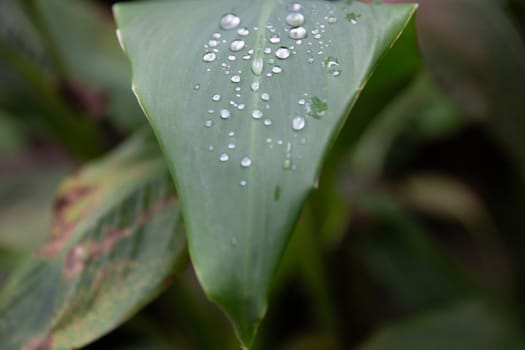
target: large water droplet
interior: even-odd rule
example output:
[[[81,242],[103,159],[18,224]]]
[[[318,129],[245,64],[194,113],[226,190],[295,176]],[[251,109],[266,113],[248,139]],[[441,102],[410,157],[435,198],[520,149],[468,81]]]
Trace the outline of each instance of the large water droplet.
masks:
[[[306,29],[303,27],[299,27],[290,29],[288,34],[290,38],[296,40],[303,39],[306,37],[307,33]]]
[[[222,162],[227,162],[229,159],[229,155],[226,153],[222,153],[219,157],[219,161]]]
[[[263,112],[257,109],[252,112],[252,117],[255,119],[261,119],[263,116]]]
[[[229,119],[231,115],[231,112],[227,109],[222,109],[220,112],[220,117],[223,119]]]
[[[304,129],[306,125],[306,122],[303,116],[297,116],[293,118],[292,123],[292,129],[295,131],[300,131]]]
[[[283,59],[281,60],[287,59],[290,55],[290,50],[286,47],[280,47],[275,51],[275,56],[279,59]]]
[[[207,52],[203,55],[202,60],[205,62],[211,62],[215,61],[216,57],[216,54],[212,52]]]
[[[304,22],[304,15],[300,14],[302,13],[292,12],[294,13],[289,13],[286,18],[286,23],[291,26],[294,27],[296,27],[302,25]]]
[[[252,160],[248,157],[246,156],[241,159],[241,167],[245,168],[249,168],[252,164]]]
[[[261,75],[264,65],[263,59],[259,57],[252,59],[252,66],[251,64],[252,72],[256,75]]]
[[[245,42],[242,40],[233,40],[230,46],[230,50],[234,52],[241,51],[245,46]]]
[[[225,30],[230,30],[236,28],[240,23],[240,18],[236,15],[232,13],[228,13],[228,14],[223,15],[220,20],[220,27]]]

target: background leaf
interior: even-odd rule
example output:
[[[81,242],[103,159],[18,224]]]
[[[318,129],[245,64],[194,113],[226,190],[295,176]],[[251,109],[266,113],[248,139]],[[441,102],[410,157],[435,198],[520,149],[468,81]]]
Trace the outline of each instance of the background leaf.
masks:
[[[184,257],[184,242],[177,203],[163,160],[150,134],[141,134],[104,159],[80,170],[78,174],[66,180],[59,190],[55,204],[52,234],[48,242],[4,287],[0,296],[0,349],[61,349],[78,348],[98,338],[123,322],[139,308],[154,297],[169,276],[176,261]]]
[[[220,305],[232,319],[242,340],[249,345],[266,308],[266,300],[270,282],[305,198],[316,182],[322,160],[378,60],[399,36],[415,9],[413,5],[370,5],[354,2],[301,1],[306,37],[300,42],[289,38],[291,30],[285,19],[291,2],[264,0],[244,0],[160,2],[118,5],[115,10],[123,46],[131,60],[134,73],[134,90],[150,121],[167,156],[181,197],[188,234],[190,250],[198,277],[209,297]],[[231,30],[219,27],[221,16],[231,11],[240,18],[240,25],[234,21]],[[269,39],[275,35],[281,38],[278,43]]]

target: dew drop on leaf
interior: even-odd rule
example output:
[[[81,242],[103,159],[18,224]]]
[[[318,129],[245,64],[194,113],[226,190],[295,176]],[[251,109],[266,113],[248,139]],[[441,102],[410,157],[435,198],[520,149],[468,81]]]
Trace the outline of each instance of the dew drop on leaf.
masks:
[[[300,131],[304,129],[306,125],[306,122],[303,116],[297,116],[293,118],[292,123],[292,129],[295,131]]]
[[[290,55],[290,50],[286,47],[279,47],[275,52],[275,56],[279,59],[283,60],[288,58]]]
[[[219,94],[215,94],[212,96],[212,100],[215,102],[216,102],[220,101],[221,97],[221,95]]]
[[[233,40],[230,46],[230,50],[234,52],[237,52],[242,50],[245,46],[245,42],[242,40]]]
[[[288,34],[291,39],[298,40],[303,39],[306,37],[307,33],[306,29],[303,27],[298,27],[290,29],[289,34]]]
[[[231,115],[231,112],[227,109],[222,109],[220,112],[220,117],[223,119],[229,119]]]
[[[240,18],[236,15],[232,13],[228,13],[228,14],[223,15],[220,20],[220,27],[225,30],[230,30],[236,28],[240,23]]]
[[[270,94],[266,92],[265,92],[261,94],[261,98],[262,100],[267,102],[268,101],[270,100]]]
[[[255,119],[261,119],[263,116],[263,112],[257,109],[252,112],[252,117]]]
[[[229,159],[229,155],[226,153],[222,153],[219,157],[219,161],[222,162],[227,162]]]
[[[252,164],[252,160],[248,157],[246,156],[241,159],[241,163],[240,163],[242,168],[249,168]]]
[[[205,62],[211,62],[215,61],[216,57],[216,54],[212,52],[207,52],[203,55],[202,60]]]
[[[248,36],[250,32],[249,32],[248,28],[244,27],[240,28],[239,28],[237,32],[240,36]]]
[[[286,18],[286,23],[291,26],[293,27],[297,27],[303,24],[304,22],[304,15],[300,13],[294,12],[293,13],[289,13]]]

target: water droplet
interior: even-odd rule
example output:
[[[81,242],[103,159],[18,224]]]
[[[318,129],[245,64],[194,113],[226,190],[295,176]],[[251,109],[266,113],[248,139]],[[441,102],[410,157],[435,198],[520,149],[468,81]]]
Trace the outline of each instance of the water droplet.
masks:
[[[337,18],[333,16],[330,16],[327,21],[328,21],[329,24],[333,24],[337,22]]]
[[[241,180],[240,183],[241,188],[242,187],[246,187],[247,185],[247,181],[245,180]]]
[[[259,81],[256,81],[252,82],[252,83],[250,87],[253,92],[255,92],[259,90],[260,86],[260,85]]]
[[[229,55],[228,58],[229,61],[235,61],[236,60],[236,56],[232,55]]]
[[[238,110],[242,110],[246,107],[245,106],[244,104],[240,104],[237,106]]]
[[[231,150],[236,148],[236,145],[233,143],[231,143],[227,145],[227,148]]]
[[[277,140],[277,144],[282,145],[283,144],[283,140]]]
[[[235,136],[235,132],[231,131],[228,133],[228,136],[232,137]]]
[[[246,156],[241,159],[241,167],[245,168],[249,168],[252,164],[252,160],[248,157]]]
[[[234,83],[239,83],[240,81],[241,80],[239,75],[235,75],[231,77],[231,81]]]
[[[259,57],[253,59],[251,67],[252,68],[252,72],[256,75],[261,75],[264,65],[263,59]]]
[[[205,126],[208,128],[212,127],[213,126],[213,122],[212,120],[208,120],[205,122]]]
[[[252,112],[252,117],[255,119],[261,119],[263,116],[263,112],[257,109]]]
[[[231,112],[227,109],[222,109],[220,112],[220,117],[223,119],[229,119],[231,115]]]
[[[228,13],[228,14],[223,15],[220,20],[220,27],[225,30],[230,30],[236,28],[240,23],[240,18],[236,15],[232,13]]]
[[[269,101],[270,99],[270,94],[266,92],[261,94],[261,99],[264,101]]]
[[[272,49],[268,47],[269,48],[265,48],[264,51],[265,54],[271,54],[272,50]]]
[[[272,35],[269,39],[270,43],[275,44],[279,43],[281,40],[279,36],[277,35]]]
[[[282,68],[279,66],[275,66],[272,68],[272,72],[275,74],[278,74],[282,72]]]
[[[303,14],[296,12],[292,12],[294,13],[289,13],[286,18],[286,23],[291,26],[294,27],[296,27],[302,25],[304,22],[304,15],[301,15]]]
[[[231,42],[230,49],[231,51],[236,52],[241,51],[245,46],[245,42],[242,40],[235,40]]]
[[[345,17],[347,20],[353,24],[357,24],[359,17],[361,17],[361,14],[353,13],[355,12],[349,12],[351,13],[347,13]]]
[[[215,32],[217,33],[213,33],[212,36],[214,39],[220,39],[222,35],[220,34],[222,33]]]
[[[213,40],[209,40],[208,45],[213,48],[213,47],[217,47],[219,43],[218,42],[217,40],[211,39]]]
[[[275,56],[279,59],[283,59],[281,60],[287,59],[290,55],[290,50],[286,47],[280,47],[275,51]]]
[[[266,141],[268,144],[272,143],[272,139],[271,138],[267,138]]]
[[[341,70],[338,69],[339,63],[338,59],[334,57],[329,57],[325,60],[324,65],[326,69],[332,76],[336,77],[340,75],[341,74]]]
[[[306,100],[304,99],[300,99],[299,101],[298,99],[298,104],[301,105],[305,105],[306,104]]]
[[[194,85],[193,88],[195,90],[199,90],[200,88],[200,83],[199,85],[198,83]]]
[[[303,27],[299,27],[290,29],[288,34],[290,38],[295,40],[304,39],[306,36],[307,32],[305,28]]]
[[[219,161],[222,162],[227,162],[229,159],[229,155],[226,153],[222,153],[219,157]]]
[[[302,9],[302,5],[299,3],[292,3],[291,5],[290,3],[289,10],[292,11],[296,12],[301,10]]]
[[[293,118],[292,123],[292,129],[295,131],[300,131],[304,129],[306,125],[306,122],[303,116],[297,116]]]
[[[211,144],[208,148],[208,149],[210,152],[214,151],[214,148]]]
[[[242,27],[238,29],[237,33],[241,36],[248,36],[250,32],[249,32],[248,28],[244,27]]]
[[[326,113],[328,106],[326,102],[322,100],[317,97],[312,97],[308,103],[306,105],[306,110],[308,114],[315,118],[319,118],[323,117]]]
[[[309,57],[307,61],[309,61],[307,62],[311,64],[315,62],[314,58],[310,57],[310,59]]]
[[[270,126],[272,125],[272,121],[269,119],[265,119],[263,123],[264,123],[265,126]]]
[[[205,62],[211,62],[215,61],[216,57],[216,54],[212,52],[207,52],[203,55],[202,60]]]
[[[215,102],[216,102],[220,101],[221,97],[221,95],[219,94],[215,94],[212,96],[212,100]]]

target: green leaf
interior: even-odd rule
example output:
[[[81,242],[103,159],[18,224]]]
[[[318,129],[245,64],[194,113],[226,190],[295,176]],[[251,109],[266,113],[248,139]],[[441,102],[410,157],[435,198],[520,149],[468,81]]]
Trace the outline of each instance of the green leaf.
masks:
[[[122,43],[132,62],[134,90],[167,156],[181,198],[191,254],[198,277],[208,296],[225,310],[235,324],[238,335],[249,346],[266,309],[269,286],[306,196],[316,184],[322,161],[379,58],[394,42],[408,22],[416,5],[371,5],[348,1],[301,1],[307,35],[300,43],[288,37],[288,26],[285,21],[291,2],[271,0],[218,0],[184,1],[150,2],[117,5],[115,10]],[[241,19],[238,28],[224,31],[219,24],[221,17],[233,11]],[[243,40],[246,45],[239,51],[229,49],[234,39]],[[291,55],[284,60],[277,57],[279,47],[288,47]],[[280,43],[270,43],[273,34],[280,36]],[[250,32],[244,36],[236,30],[244,27]],[[214,42],[213,33],[222,36]],[[272,50],[271,55],[264,52],[268,48]]]
[[[141,134],[127,143],[112,155],[82,169],[74,176],[66,180],[59,190],[55,204],[52,234],[48,242],[4,287],[0,296],[0,348],[8,350],[23,349],[68,349],[81,347],[108,332],[130,317],[135,311],[154,297],[168,278],[176,261],[184,256],[184,240],[176,198],[164,163],[151,136]]]
[[[480,350],[523,349],[524,339],[514,323],[483,304],[471,302],[451,309],[416,318],[403,323],[389,327],[379,333],[363,346],[358,349],[362,350],[439,350],[443,349],[458,350]]]

